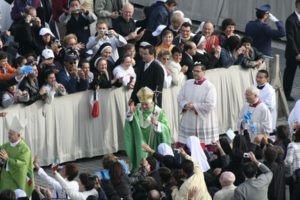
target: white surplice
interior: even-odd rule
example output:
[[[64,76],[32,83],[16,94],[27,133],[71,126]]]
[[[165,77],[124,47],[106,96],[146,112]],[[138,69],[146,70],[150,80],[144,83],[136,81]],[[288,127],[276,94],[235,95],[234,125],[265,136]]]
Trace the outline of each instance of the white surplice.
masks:
[[[298,123],[300,124],[300,100],[298,100],[295,105],[291,112],[290,113],[288,119],[288,123],[290,128],[291,134],[293,131],[293,126]]]
[[[206,80],[200,85],[193,84],[196,80],[192,79],[186,81],[186,82],[180,91],[177,98],[181,115],[181,120],[179,125],[178,142],[185,143],[187,137],[196,135],[199,138],[201,143],[210,144],[218,140],[219,139],[218,124],[218,116],[216,112],[216,103],[217,99],[215,86],[210,82]],[[195,107],[195,111],[184,111],[184,106],[191,101]]]
[[[266,104],[262,102],[255,107],[251,107],[248,102],[244,105],[239,115],[238,123],[237,125],[238,131],[241,127],[241,124],[243,120],[246,113],[248,112],[252,113],[252,116],[250,120],[250,123],[254,125],[253,131],[249,126],[249,130],[251,139],[255,139],[254,138],[257,134],[266,133],[270,133],[273,131],[272,126],[272,117],[270,112]]]
[[[266,104],[270,111],[272,116],[272,127],[274,131],[276,129],[277,119],[277,106],[276,99],[275,90],[272,85],[271,85],[268,83],[266,83],[264,87],[260,91],[259,97],[261,101],[262,101]],[[257,87],[257,84],[255,84],[255,87]]]

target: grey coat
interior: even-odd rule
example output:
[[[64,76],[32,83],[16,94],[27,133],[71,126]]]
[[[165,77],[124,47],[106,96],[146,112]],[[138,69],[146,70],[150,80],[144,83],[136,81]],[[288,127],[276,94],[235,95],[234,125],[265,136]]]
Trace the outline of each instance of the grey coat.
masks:
[[[110,18],[112,12],[119,12],[121,11],[124,4],[128,2],[128,0],[96,0],[94,6],[95,13],[98,18],[98,21],[104,21],[109,25],[107,26],[112,27],[112,21],[111,16]]]
[[[248,179],[246,180],[236,188],[234,195],[234,200],[268,200],[268,188],[273,176],[272,172],[268,167],[263,164],[262,163],[259,167],[259,168],[262,173],[261,175],[260,175],[256,178]]]

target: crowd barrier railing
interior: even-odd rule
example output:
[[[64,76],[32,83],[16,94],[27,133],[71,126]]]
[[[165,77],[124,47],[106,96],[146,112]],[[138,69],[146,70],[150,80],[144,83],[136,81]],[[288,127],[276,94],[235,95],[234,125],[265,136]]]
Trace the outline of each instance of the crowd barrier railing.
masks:
[[[102,155],[124,149],[123,138],[123,130],[127,109],[128,111],[127,103],[130,97],[131,92],[124,88],[117,88],[113,89],[101,89],[99,93],[99,98],[101,110],[99,118],[92,118],[90,101],[93,91],[86,91],[82,92],[55,98],[51,105],[39,101],[29,106],[18,104],[5,109],[0,110],[8,113],[5,118],[0,118],[0,144],[7,142],[7,128],[10,121],[14,115],[18,116],[21,120],[26,120],[27,124],[23,136],[25,140],[32,150],[33,154],[38,156],[42,165],[47,165],[52,163],[56,158],[61,162],[71,161],[80,158]],[[229,128],[235,129],[237,125],[238,114],[244,103],[244,93],[245,89],[254,83],[257,69],[243,69],[239,66],[232,66],[227,69],[215,69],[206,71],[206,77],[216,86],[217,94],[217,109],[220,133],[224,132]],[[178,125],[180,118],[177,102],[177,95],[181,86],[174,86],[163,91],[163,100],[162,105],[170,124],[173,139],[176,140],[178,131]]]

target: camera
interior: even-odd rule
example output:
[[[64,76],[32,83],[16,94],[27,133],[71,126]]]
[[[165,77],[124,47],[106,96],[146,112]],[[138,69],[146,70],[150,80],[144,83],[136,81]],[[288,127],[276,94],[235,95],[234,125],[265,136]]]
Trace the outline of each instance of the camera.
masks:
[[[244,153],[243,156],[245,158],[250,158],[250,153]]]
[[[178,155],[180,152],[180,150],[176,148],[175,147],[174,152],[176,152]]]
[[[76,9],[71,12],[75,14],[80,14],[81,13],[81,9]]]
[[[37,18],[33,17],[30,22],[30,23],[35,24],[37,20],[35,19]]]
[[[112,37],[112,32],[111,31],[107,31],[106,33],[105,31],[105,35],[109,37]]]

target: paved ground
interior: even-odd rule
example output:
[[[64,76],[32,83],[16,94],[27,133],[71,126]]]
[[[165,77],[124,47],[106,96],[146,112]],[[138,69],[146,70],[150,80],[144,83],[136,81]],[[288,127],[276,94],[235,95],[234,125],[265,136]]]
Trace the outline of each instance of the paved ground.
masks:
[[[99,156],[97,157],[81,159],[74,161],[77,165],[79,168],[80,173],[89,173],[92,175],[94,175],[96,170],[102,169],[102,160],[103,156]],[[39,185],[45,187],[52,187],[44,183],[37,174],[35,171],[35,177],[36,185]],[[45,166],[44,169],[47,173],[49,175],[53,177],[53,174],[50,166]],[[115,154],[116,155],[122,159],[124,160],[128,160],[128,158],[124,156],[124,152],[120,152]],[[63,165],[65,164],[67,163],[63,163]]]

